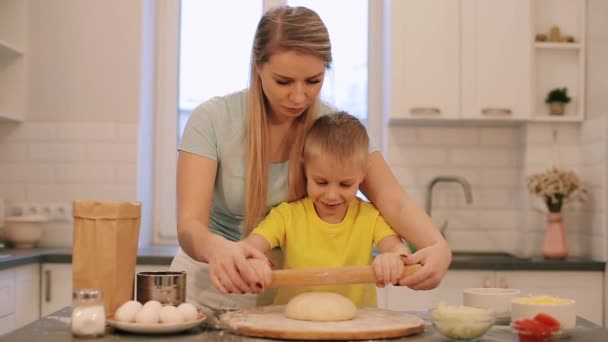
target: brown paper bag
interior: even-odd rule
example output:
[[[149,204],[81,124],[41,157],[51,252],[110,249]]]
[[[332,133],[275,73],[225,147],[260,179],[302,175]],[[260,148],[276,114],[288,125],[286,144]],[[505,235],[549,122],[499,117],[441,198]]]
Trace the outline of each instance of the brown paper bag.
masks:
[[[133,299],[133,288],[138,247],[138,242],[140,226],[141,202],[122,202],[82,201],[78,200],[73,202],[74,231],[72,264],[73,270],[73,291],[86,288],[100,289],[103,293],[106,315],[112,314],[122,303]]]

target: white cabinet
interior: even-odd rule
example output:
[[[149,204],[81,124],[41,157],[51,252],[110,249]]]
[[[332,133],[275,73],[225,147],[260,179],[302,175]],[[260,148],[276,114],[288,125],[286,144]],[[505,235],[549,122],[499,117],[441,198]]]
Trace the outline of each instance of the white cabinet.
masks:
[[[461,116],[469,118],[508,119],[526,118],[531,113],[531,45],[530,40],[531,30],[531,10],[529,1],[493,0],[462,0],[462,107]]]
[[[15,324],[14,329],[17,329],[30,323],[40,318],[40,264],[36,263],[17,267],[15,271],[16,273],[16,297]]]
[[[388,112],[391,119],[455,119],[462,118],[485,119],[512,119],[529,115],[531,107],[531,35],[530,6],[529,1],[491,0],[460,0],[456,1],[426,0],[392,0],[390,14],[390,57],[388,77],[390,81]]]
[[[2,0],[0,3],[0,122],[5,121],[22,121],[25,115],[26,99],[27,70],[26,59],[23,51],[27,44],[27,15],[29,0]]]
[[[379,290],[382,294],[387,309],[402,311],[409,310],[424,311],[434,306],[441,300],[451,305],[461,305],[463,301],[463,290],[467,288],[480,287],[498,287],[519,289],[522,295],[551,295],[575,300],[578,315],[599,325],[603,325],[603,272],[567,271],[484,271],[450,270],[446,275],[438,288],[427,291],[415,291],[405,287],[396,287],[392,286]]]
[[[392,118],[426,118],[431,119],[457,117],[460,111],[460,89],[461,85],[460,72],[461,65],[460,46],[460,1],[428,0],[398,0],[391,2],[390,19],[390,72],[388,76],[390,80],[390,96],[388,110]]]
[[[41,316],[43,317],[72,304],[72,264],[50,263],[42,263],[41,272],[42,279],[40,293],[41,291]]]
[[[16,267],[0,271],[0,335],[4,334],[21,327],[39,318],[39,264],[30,264]]]

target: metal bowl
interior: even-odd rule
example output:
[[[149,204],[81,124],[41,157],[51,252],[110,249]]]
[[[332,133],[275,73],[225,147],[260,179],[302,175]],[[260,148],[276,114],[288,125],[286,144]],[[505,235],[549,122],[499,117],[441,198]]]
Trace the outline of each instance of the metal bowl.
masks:
[[[174,305],[178,305],[185,302],[186,294],[186,272],[182,271],[155,271],[153,272],[138,272],[136,282],[137,293],[135,298],[141,303],[146,303],[147,301],[154,300],[158,301],[162,304]]]

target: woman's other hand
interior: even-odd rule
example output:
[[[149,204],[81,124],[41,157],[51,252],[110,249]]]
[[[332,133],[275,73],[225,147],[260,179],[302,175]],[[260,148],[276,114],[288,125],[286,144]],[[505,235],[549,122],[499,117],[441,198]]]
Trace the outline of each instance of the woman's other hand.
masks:
[[[208,261],[209,267],[209,274],[214,286],[222,293],[235,293],[239,294],[248,293],[255,293],[259,292],[260,286],[264,287],[264,280],[256,271],[256,270],[247,259],[258,259],[268,263],[269,262],[265,255],[253,247],[241,242],[234,242],[219,238],[215,245],[214,251]]]
[[[404,268],[403,262],[399,253],[382,253],[374,258],[372,265],[374,272],[376,276],[376,283],[378,287],[384,287],[389,284],[398,284],[400,276]]]
[[[403,258],[406,265],[410,265],[418,263],[422,265],[421,269],[414,273],[406,276],[399,280],[399,285],[403,285],[415,290],[427,290],[432,289],[438,286],[448,269],[451,262],[452,256],[451,250],[446,242],[442,241],[419,250],[411,255]]]

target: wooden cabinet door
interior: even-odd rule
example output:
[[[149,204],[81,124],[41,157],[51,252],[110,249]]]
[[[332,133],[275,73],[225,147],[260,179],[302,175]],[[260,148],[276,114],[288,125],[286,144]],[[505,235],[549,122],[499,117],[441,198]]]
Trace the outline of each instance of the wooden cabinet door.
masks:
[[[40,263],[18,266],[16,269],[16,294],[15,327],[13,328],[17,329],[39,319],[40,317]]]
[[[529,117],[532,109],[532,79],[531,75],[532,61],[532,34],[531,1],[491,0],[462,0],[462,50],[463,54],[462,73],[462,96],[463,104],[462,117],[491,119],[520,118]]]
[[[72,264],[48,263],[43,263],[41,269],[42,283],[41,292],[41,317],[51,314],[67,306],[71,306],[72,302]]]
[[[402,311],[406,310],[425,311],[436,305],[441,301],[451,305],[462,305],[462,295],[464,289],[475,287],[494,286],[494,271],[479,271],[457,270],[449,270],[438,288],[427,291],[415,291],[405,287],[398,287],[390,286],[386,288],[387,292],[386,297],[388,309]]]
[[[500,271],[496,273],[496,280],[497,286],[519,289],[522,296],[533,295],[550,295],[565,298],[575,299],[576,303],[577,316],[578,315],[601,326],[603,325],[603,272],[567,271]]]
[[[458,117],[460,108],[460,0],[393,0],[390,4],[390,35],[389,44],[390,68],[387,76],[390,80],[388,111],[390,118],[419,118],[424,119]]]

